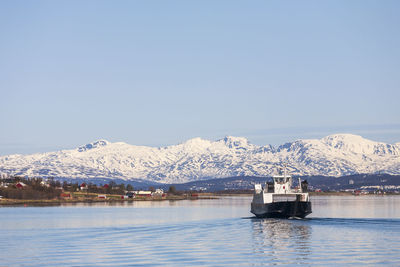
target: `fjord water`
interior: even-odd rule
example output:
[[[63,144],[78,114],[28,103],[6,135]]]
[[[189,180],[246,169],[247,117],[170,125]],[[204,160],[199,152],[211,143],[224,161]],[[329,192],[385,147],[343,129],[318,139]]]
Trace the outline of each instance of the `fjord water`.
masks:
[[[316,196],[312,198],[313,212],[306,220],[260,219],[254,218],[249,212],[251,197],[228,197],[212,200],[141,202],[114,204],[82,204],[51,207],[0,207],[0,266],[97,266],[106,265],[113,266],[192,265],[211,266],[296,265],[376,265],[387,264],[393,266],[400,266],[400,196]]]

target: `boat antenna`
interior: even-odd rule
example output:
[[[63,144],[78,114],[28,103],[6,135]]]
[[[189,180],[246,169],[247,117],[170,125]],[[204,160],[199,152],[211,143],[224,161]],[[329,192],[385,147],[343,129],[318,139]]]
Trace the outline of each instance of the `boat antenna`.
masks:
[[[284,177],[288,176],[287,175],[286,169],[287,167],[287,163],[285,163],[284,166]]]

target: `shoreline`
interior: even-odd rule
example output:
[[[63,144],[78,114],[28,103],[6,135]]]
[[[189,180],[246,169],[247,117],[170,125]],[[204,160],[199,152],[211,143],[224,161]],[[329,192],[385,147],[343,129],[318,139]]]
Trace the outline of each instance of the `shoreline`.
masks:
[[[176,201],[187,200],[210,199],[217,199],[217,196],[213,196],[206,194],[208,195],[199,195],[198,197],[174,195],[165,197],[140,197],[129,199],[122,199],[115,196],[110,196],[106,199],[96,198],[83,198],[81,197],[69,199],[61,199],[63,198],[55,199],[39,199],[35,200],[29,199],[0,199],[0,207],[15,206],[56,206],[66,204],[84,204],[107,203],[129,203],[145,201]]]
[[[139,197],[128,199],[122,199],[115,195],[111,195],[104,199],[92,197],[79,197],[68,199],[40,199],[36,200],[22,199],[0,199],[0,207],[27,206],[57,206],[67,204],[85,204],[108,203],[131,203],[139,201],[173,201],[190,200],[213,199],[218,199],[221,197],[251,197],[253,194],[244,193],[240,193],[236,194],[232,193],[200,193],[196,196],[182,195],[172,195],[165,197]],[[399,195],[397,194],[385,194],[381,195],[371,194],[355,195],[351,193],[347,192],[310,192],[310,196],[356,196],[354,197],[363,196],[386,196]]]

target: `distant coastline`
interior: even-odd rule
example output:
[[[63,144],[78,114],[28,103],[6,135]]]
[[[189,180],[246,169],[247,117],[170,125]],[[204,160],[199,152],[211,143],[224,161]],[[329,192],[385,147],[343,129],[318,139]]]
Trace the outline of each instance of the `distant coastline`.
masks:
[[[28,178],[17,176],[0,179],[0,206],[45,206],[84,203],[118,203],[140,201],[170,201],[203,199],[230,196],[252,196],[254,183],[265,183],[268,177],[232,177],[198,181],[181,184],[166,184],[150,185],[146,188],[133,186],[129,184],[118,184],[112,180],[105,184],[95,184],[91,182],[73,183],[54,179]],[[314,176],[302,177],[303,180],[307,180],[311,185],[309,189],[311,195],[316,196],[320,195],[327,196],[366,195],[383,195],[400,194],[399,175],[395,176],[386,174],[371,174],[369,175],[354,175],[335,178],[335,177]]]
[[[0,206],[48,206],[68,204],[77,204],[84,203],[88,204],[103,203],[130,203],[140,201],[174,201],[185,200],[208,199],[214,199],[218,198],[216,194],[204,193],[203,194],[189,195],[191,194],[174,195],[170,195],[163,197],[138,197],[130,199],[124,199],[119,195],[105,195],[105,198],[100,198],[96,195],[86,196],[83,194],[66,199],[62,198],[48,199],[8,199],[6,198],[0,199]]]
[[[148,201],[175,201],[188,200],[211,199],[217,199],[223,197],[250,197],[253,195],[249,193],[234,193],[230,191],[225,192],[211,193],[198,193],[195,195],[186,194],[176,195],[172,195],[160,198],[156,197],[139,197],[131,199],[123,199],[116,195],[106,195],[106,199],[99,198],[94,196],[90,197],[79,197],[68,199],[44,199],[40,200],[18,199],[0,199],[0,207],[24,206],[29,207],[36,206],[56,206],[69,204],[73,205],[80,204],[84,204],[113,203],[118,204]],[[358,197],[353,192],[310,192],[310,196],[351,196]],[[380,194],[379,196],[383,196],[400,195],[395,193]],[[375,194],[360,194],[363,196],[378,196]]]

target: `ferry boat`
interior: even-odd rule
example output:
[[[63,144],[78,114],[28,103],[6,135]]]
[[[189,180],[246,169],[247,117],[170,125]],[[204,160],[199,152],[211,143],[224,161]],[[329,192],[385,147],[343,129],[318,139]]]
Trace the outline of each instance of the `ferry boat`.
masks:
[[[260,218],[270,217],[281,218],[303,218],[312,213],[311,204],[308,191],[308,185],[307,181],[302,181],[299,177],[299,186],[296,188],[292,188],[292,177],[286,174],[286,165],[284,168],[284,172],[272,177],[273,182],[266,182],[264,189],[261,184],[255,184],[255,190],[251,206],[251,213]]]

